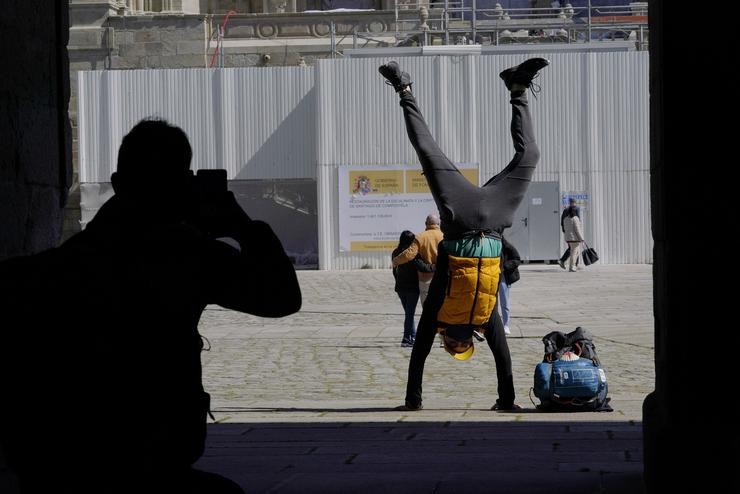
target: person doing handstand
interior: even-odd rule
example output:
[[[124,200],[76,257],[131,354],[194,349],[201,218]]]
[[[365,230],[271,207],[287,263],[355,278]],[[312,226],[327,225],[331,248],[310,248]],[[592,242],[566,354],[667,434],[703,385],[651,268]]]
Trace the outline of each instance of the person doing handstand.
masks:
[[[409,138],[418,155],[422,168],[439,212],[444,239],[440,242],[435,273],[423,309],[410,359],[405,403],[399,410],[418,410],[422,408],[422,380],[425,361],[433,345],[435,335],[440,333],[446,351],[459,360],[467,360],[474,352],[473,333],[482,333],[494,355],[498,382],[498,398],[492,410],[516,410],[511,360],[500,316],[495,309],[501,269],[500,263],[502,247],[501,236],[504,229],[511,226],[514,213],[524,196],[540,156],[533,132],[526,94],[538,72],[550,63],[544,58],[531,58],[516,66],[505,70],[499,74],[510,93],[512,109],[511,131],[515,152],[513,159],[505,168],[480,188],[470,183],[441,150],[433,138],[411,91],[412,82],[408,73],[402,71],[397,62],[392,61],[379,67],[379,72],[399,95]]]

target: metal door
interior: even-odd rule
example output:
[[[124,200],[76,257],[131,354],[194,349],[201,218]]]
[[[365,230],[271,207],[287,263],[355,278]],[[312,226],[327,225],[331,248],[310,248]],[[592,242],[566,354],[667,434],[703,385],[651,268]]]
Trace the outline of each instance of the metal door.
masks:
[[[558,259],[560,255],[559,194],[559,182],[532,182],[529,187],[525,196],[514,215],[512,226],[504,231],[504,235],[514,246],[518,250],[522,260],[531,261],[549,261]]]

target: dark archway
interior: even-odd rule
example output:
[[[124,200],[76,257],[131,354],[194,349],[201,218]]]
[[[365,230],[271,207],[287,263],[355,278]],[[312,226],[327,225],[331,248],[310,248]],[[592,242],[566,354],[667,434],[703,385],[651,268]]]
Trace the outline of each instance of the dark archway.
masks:
[[[737,193],[731,176],[738,159],[732,154],[737,126],[733,91],[725,89],[726,81],[734,80],[738,43],[730,17],[717,2],[700,12],[669,1],[655,0],[649,1],[650,55],[651,167],[652,229],[655,245],[653,274],[654,290],[656,390],[643,402],[645,483],[649,493],[670,492],[669,486],[690,492],[740,492],[740,436],[737,424],[737,397],[729,388],[736,330],[732,316],[735,261],[727,251],[726,239],[734,227],[733,198]]]

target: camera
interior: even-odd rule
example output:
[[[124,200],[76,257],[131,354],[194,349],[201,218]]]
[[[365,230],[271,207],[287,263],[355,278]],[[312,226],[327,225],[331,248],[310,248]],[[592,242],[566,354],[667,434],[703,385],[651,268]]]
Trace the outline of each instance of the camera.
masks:
[[[190,186],[192,199],[187,214],[188,222],[204,231],[209,231],[214,223],[219,223],[219,219],[225,214],[224,205],[227,192],[227,174],[225,169],[206,169],[197,171],[192,177]]]
[[[225,169],[203,169],[197,171],[193,181],[194,188],[196,193],[201,200],[207,200],[219,197],[227,191],[227,173]]]

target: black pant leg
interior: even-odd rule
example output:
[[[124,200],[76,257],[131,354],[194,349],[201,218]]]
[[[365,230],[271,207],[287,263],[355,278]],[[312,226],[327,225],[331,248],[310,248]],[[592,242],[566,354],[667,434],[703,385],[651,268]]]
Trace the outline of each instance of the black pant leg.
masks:
[[[535,143],[535,138],[531,115],[529,111],[529,103],[525,93],[511,98],[510,102],[512,110],[512,119],[510,125],[510,131],[513,143],[516,153],[524,153],[528,158],[532,158],[532,154],[538,154],[534,161],[536,162],[539,158],[539,151],[536,146],[532,149],[531,145]],[[523,164],[530,164],[532,159],[525,159]]]
[[[470,215],[463,211],[468,203],[477,204],[476,195],[480,193],[479,188],[470,182],[450,160],[446,157],[434,139],[420,111],[413,95],[409,92],[404,92],[401,96],[400,104],[403,110],[407,133],[421,163],[424,175],[440,214],[442,230],[447,234],[451,232],[465,231],[466,226],[456,224],[461,218],[464,223],[473,220],[475,209]]]
[[[437,314],[444,300],[447,277],[448,256],[440,244],[434,277],[431,282],[428,294],[424,303],[409,363],[407,387],[405,400],[408,407],[418,408],[422,402],[422,384],[425,361],[433,345],[437,330]]]
[[[406,405],[412,408],[418,408],[422,402],[422,384],[425,361],[432,347],[436,333],[436,317],[432,318],[429,313],[423,312],[417,329],[409,363],[407,387],[405,401]]]
[[[487,216],[490,228],[499,231],[511,225],[513,216],[517,208],[523,199],[535,170],[540,157],[540,151],[535,141],[531,117],[526,96],[522,95],[510,99],[512,109],[511,134],[515,150],[515,155],[507,166],[498,174],[489,180],[482,188],[485,192],[484,200],[485,208],[483,214]]]
[[[507,407],[514,403],[515,396],[511,358],[501,318],[496,307],[493,312],[485,333],[487,343],[493,354],[496,368],[498,400],[502,406]]]
[[[401,94],[400,105],[403,110],[407,133],[410,141],[417,153],[423,167],[427,180],[434,177],[430,177],[432,171],[449,172],[456,175],[462,175],[459,170],[445,155],[436,142],[431,133],[418,106],[414,96],[409,92],[405,92]],[[433,180],[435,186],[429,185],[434,189],[439,189],[435,184],[439,181]],[[468,181],[461,176],[462,180]]]
[[[560,259],[560,262],[564,262],[567,261],[570,256],[570,247],[567,247]]]

